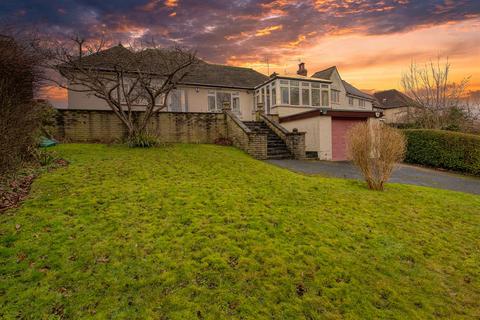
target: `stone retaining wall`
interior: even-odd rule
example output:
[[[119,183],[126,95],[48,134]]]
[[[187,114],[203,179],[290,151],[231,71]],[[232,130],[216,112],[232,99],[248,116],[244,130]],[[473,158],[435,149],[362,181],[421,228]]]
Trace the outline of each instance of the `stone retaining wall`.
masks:
[[[198,113],[162,112],[152,116],[148,128],[149,133],[158,137],[161,142],[172,143],[215,143],[216,139],[227,138],[225,120],[225,116],[221,113]],[[126,136],[126,129],[124,125],[112,111],[78,110],[59,110],[59,114],[57,118],[57,130],[59,139],[74,142],[102,142],[106,143],[120,140]],[[136,113],[135,116],[140,116],[140,113]]]
[[[267,159],[267,135],[252,132],[230,111],[224,111],[223,113],[161,112],[151,118],[148,128],[149,133],[158,137],[160,142],[171,143],[205,143],[212,144],[221,139],[227,139],[232,141],[233,145],[243,150],[257,159]],[[112,111],[80,110],[70,110],[59,110],[57,121],[57,139],[72,142],[96,142],[107,143],[119,141],[126,136],[126,128]],[[141,112],[136,112],[134,116],[141,116]]]

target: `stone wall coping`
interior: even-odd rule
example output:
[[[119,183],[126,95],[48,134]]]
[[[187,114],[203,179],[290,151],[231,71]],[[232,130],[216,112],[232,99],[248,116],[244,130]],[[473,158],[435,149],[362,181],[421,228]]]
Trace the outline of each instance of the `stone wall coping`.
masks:
[[[234,121],[245,133],[250,134],[255,134],[231,111],[229,110],[224,110],[224,113]]]
[[[186,111],[188,112],[181,111],[183,112],[165,111],[160,111],[159,114],[191,114],[212,115],[220,115],[223,113],[221,112],[192,112]],[[83,109],[76,109],[70,108],[68,109],[56,109],[57,111],[62,112],[66,112],[70,111],[77,112],[90,112],[107,113],[111,113],[114,111],[110,109],[106,110]],[[130,112],[135,113],[142,113],[145,111],[137,110],[133,110]],[[125,112],[129,112],[126,109]]]

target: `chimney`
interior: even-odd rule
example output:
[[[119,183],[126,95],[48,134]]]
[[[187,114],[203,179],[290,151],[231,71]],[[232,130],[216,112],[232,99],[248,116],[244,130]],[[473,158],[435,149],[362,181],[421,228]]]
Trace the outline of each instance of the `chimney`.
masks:
[[[299,68],[297,72],[297,74],[303,76],[307,76],[307,70],[305,68],[305,64],[306,63],[302,62],[298,64]]]

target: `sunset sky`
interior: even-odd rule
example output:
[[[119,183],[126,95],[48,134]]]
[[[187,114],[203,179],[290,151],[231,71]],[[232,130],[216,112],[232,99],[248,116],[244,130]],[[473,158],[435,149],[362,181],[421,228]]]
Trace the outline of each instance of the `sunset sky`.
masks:
[[[300,60],[305,62],[310,74],[333,65],[338,67],[343,78],[359,88],[366,90],[379,90],[400,87],[399,81],[402,71],[406,69],[412,60],[423,63],[438,56],[449,59],[453,69],[452,78],[457,81],[465,76],[471,76],[469,89],[473,91],[480,90],[480,0],[382,0],[378,1],[358,0],[261,1],[179,0],[120,0],[114,1],[68,0],[64,1],[42,0],[19,1],[3,0],[0,4],[0,22],[24,28],[32,28],[53,37],[63,37],[76,33],[94,39],[103,36],[118,42],[127,43],[135,39],[155,37],[162,44],[169,45],[176,43],[197,49],[200,57],[210,62],[251,67],[261,72],[294,73]],[[64,91],[51,89],[49,97],[59,104],[66,99]]]

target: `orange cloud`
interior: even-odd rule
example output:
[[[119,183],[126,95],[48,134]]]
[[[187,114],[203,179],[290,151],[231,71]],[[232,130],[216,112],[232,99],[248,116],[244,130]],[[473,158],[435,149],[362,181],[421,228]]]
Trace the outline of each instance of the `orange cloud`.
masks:
[[[304,42],[307,38],[307,36],[305,35],[299,35],[297,38],[297,40],[290,42],[284,46],[287,46],[285,47],[293,48],[297,47],[300,43]]]
[[[178,5],[178,0],[166,0],[165,2],[165,6],[170,7],[170,8],[177,7]]]
[[[284,27],[281,25],[275,25],[277,26],[273,26],[267,27],[263,29],[257,30],[255,34],[256,37],[259,37],[268,35],[272,33],[272,31],[280,30]]]
[[[148,12],[152,11],[158,7],[162,2],[162,0],[150,0],[150,1],[146,3],[146,4],[139,7],[140,10],[143,11]],[[166,0],[163,2],[166,7],[170,8],[174,8],[178,6],[178,0]]]

